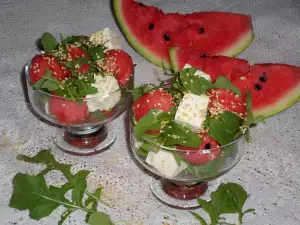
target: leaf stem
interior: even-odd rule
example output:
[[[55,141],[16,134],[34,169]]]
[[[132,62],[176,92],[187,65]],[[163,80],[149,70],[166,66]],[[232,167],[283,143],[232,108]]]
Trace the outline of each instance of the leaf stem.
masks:
[[[51,198],[49,198],[49,197],[38,194],[35,194],[41,197],[50,201],[52,201],[65,206],[68,207],[74,208],[76,209],[80,209],[87,212],[96,212],[93,210],[91,210],[87,208],[82,207],[72,204],[61,201]]]
[[[86,194],[97,201],[106,206],[110,208],[112,208],[112,206],[108,203],[104,201],[99,198],[98,198],[94,195],[88,191],[85,191]]]

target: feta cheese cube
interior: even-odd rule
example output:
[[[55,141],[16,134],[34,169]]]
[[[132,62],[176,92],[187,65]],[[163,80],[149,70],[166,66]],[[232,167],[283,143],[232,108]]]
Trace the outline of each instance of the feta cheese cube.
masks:
[[[112,76],[106,76],[102,77],[101,75],[95,75],[95,83],[91,85],[96,88],[99,92],[95,94],[91,94],[86,96],[87,104],[89,112],[93,112],[99,109],[100,110],[105,110],[105,111],[109,110],[115,106],[119,101],[121,98],[121,93],[119,89],[119,85],[117,80]]]
[[[113,34],[109,28],[105,28],[95,33],[90,36],[89,39],[94,45],[103,45],[108,49],[106,50],[116,49],[120,49],[118,38]]]
[[[202,125],[206,117],[206,113],[208,108],[209,100],[209,96],[208,96],[204,94],[200,95],[196,95],[191,93],[185,93],[179,105],[175,115],[175,122],[176,122],[180,124],[186,125],[189,127],[194,131],[200,131],[202,127]]]
[[[198,70],[193,74],[196,76],[202,77],[209,81],[211,81],[211,78],[209,74],[207,74],[200,70]],[[185,64],[186,65],[182,68],[184,69],[193,67],[191,65],[187,64]]]
[[[149,165],[153,166],[156,169],[164,176],[168,178],[172,178],[176,177],[179,173],[187,167],[188,166],[184,163],[180,163],[182,164],[179,166],[178,165],[173,154],[167,151],[163,150],[159,150],[157,153],[150,151],[147,156],[146,161]]]

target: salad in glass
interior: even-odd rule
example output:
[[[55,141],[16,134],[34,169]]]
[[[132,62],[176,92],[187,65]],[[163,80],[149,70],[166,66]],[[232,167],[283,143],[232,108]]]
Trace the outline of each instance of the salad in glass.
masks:
[[[85,155],[94,154],[109,147],[115,140],[116,136],[114,132],[109,132],[109,127],[104,125],[113,120],[126,110],[131,101],[131,96],[128,90],[133,86],[133,75],[134,67],[132,59],[127,53],[120,49],[117,38],[108,28],[105,28],[90,36],[75,36],[61,37],[60,43],[49,33],[44,33],[41,38],[42,49],[41,54],[35,55],[25,68],[25,72],[30,102],[37,113],[45,119],[59,125],[67,127],[67,129],[62,129],[58,128],[54,131],[53,136],[54,141],[59,148],[67,152],[79,155]]]
[[[227,172],[239,162],[245,147],[245,140],[249,138],[249,127],[254,121],[251,111],[251,97],[248,93],[244,96],[226,77],[220,76],[212,83],[209,75],[187,64],[168,84],[162,83],[158,85],[144,84],[133,91],[134,101],[130,114],[131,122],[131,145],[135,158],[146,168],[162,178],[162,182],[158,184],[154,178],[151,182],[151,189],[158,198],[167,204],[185,208],[193,207],[199,204],[194,200],[204,193],[207,187],[207,182]]]

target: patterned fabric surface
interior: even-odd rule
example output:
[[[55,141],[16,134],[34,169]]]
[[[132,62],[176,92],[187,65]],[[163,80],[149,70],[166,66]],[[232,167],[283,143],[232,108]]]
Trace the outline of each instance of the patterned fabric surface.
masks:
[[[35,173],[37,168],[15,160],[18,153],[33,155],[38,151],[52,146],[51,135],[54,127],[38,119],[32,112],[24,96],[22,78],[24,65],[38,52],[36,41],[44,31],[52,32],[57,38],[61,32],[66,35],[75,34],[90,34],[104,27],[109,27],[121,37],[124,49],[132,56],[136,65],[135,80],[136,84],[156,81],[157,68],[146,61],[130,47],[122,36],[112,15],[109,0],[38,0],[0,0],[0,75],[1,79],[0,96],[0,225],[16,224],[33,225],[56,224],[63,209],[59,208],[48,217],[39,221],[30,220],[27,211],[20,212],[8,207],[12,189],[12,178],[18,172]],[[214,190],[218,183],[230,181],[242,184],[251,195],[245,206],[257,209],[257,216],[250,215],[246,218],[245,225],[300,225],[300,219],[300,150],[300,102],[282,113],[271,118],[252,129],[253,142],[248,147],[240,163],[229,173],[210,183],[210,190]],[[111,124],[118,128],[118,139],[111,149],[99,155],[91,157],[73,157],[57,150],[52,152],[60,161],[74,164],[74,171],[85,168],[93,171],[89,178],[89,187],[94,188],[101,184],[104,188],[104,196],[116,206],[107,210],[116,224],[149,225],[157,225],[166,222],[172,225],[194,225],[199,224],[188,212],[171,208],[158,201],[151,193],[149,186],[150,174],[144,173],[133,159],[126,141],[125,118],[124,114]],[[204,10],[217,10],[250,14],[252,15],[256,38],[249,48],[238,57],[249,59],[251,63],[274,62],[300,65],[300,0],[266,0],[262,1],[230,0],[168,0],[144,0],[144,4],[153,4],[160,7],[167,12],[176,11],[183,13]],[[84,215],[76,211],[65,224],[84,224]],[[59,173],[48,177],[50,183],[59,179]],[[202,210],[198,208],[197,212],[207,218]]]

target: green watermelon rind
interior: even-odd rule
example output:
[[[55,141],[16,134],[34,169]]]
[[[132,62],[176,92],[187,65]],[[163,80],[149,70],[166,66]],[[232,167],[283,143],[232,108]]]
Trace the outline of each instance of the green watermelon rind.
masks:
[[[247,49],[250,44],[251,44],[255,37],[253,30],[254,29],[252,29],[247,32],[247,33],[243,35],[243,37],[239,39],[239,41],[234,44],[233,45],[229,47],[221,53],[220,54],[220,55],[225,56],[234,57],[238,55],[246,49]]]
[[[222,53],[220,55],[232,57],[236,56],[246,49],[252,42],[255,36],[252,30],[246,33],[248,34],[243,35],[243,37],[239,40],[237,44],[233,45],[235,47],[229,47]],[[176,53],[177,49],[180,49],[180,47],[172,47],[171,49],[170,47],[169,53],[172,70],[175,72],[179,72],[180,70]]]
[[[161,57],[157,55],[153,52],[147,50],[146,46],[142,45],[132,34],[129,29],[125,24],[125,20],[122,15],[121,11],[122,5],[122,0],[114,0],[113,3],[114,13],[116,17],[120,27],[125,37],[131,46],[140,54],[146,59],[152,63],[160,67],[162,67],[170,71],[171,67],[171,66],[170,62],[160,58]]]
[[[273,104],[271,104],[265,107],[261,107],[252,111],[254,118],[257,118],[262,117],[267,118],[277,114],[285,110],[295,104],[300,100],[300,81],[299,81],[297,86],[291,90],[286,94],[280,98]]]
[[[113,0],[113,4],[114,12],[115,16],[124,35],[127,40],[132,47],[141,55],[146,59],[152,63],[158,66],[168,70],[174,69],[172,65],[172,59],[168,60],[160,58],[160,56],[156,54],[152,51],[149,51],[142,43],[137,40],[125,23],[125,17],[123,17],[121,12],[122,6],[122,0]],[[252,27],[248,32],[241,37],[238,41],[234,43],[226,49],[221,53],[219,55],[229,56],[233,57],[239,54],[246,49],[250,45],[254,38],[254,35]]]

